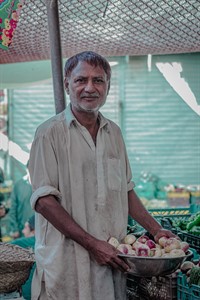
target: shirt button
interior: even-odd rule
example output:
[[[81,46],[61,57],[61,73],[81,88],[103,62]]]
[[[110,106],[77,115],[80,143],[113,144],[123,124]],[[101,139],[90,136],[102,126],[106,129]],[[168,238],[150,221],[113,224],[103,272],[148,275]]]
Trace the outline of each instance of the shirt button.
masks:
[[[47,296],[50,297],[52,296],[50,294],[47,290]]]

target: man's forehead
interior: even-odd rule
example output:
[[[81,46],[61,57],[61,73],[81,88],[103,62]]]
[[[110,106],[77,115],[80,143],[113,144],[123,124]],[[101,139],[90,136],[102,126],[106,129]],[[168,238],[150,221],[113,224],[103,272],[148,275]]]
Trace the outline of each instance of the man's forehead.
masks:
[[[98,66],[92,65],[86,62],[82,61],[77,64],[77,65],[72,71],[71,75],[74,76],[81,76],[86,77],[90,75],[90,76],[99,77],[106,76],[106,74],[104,70],[101,66]]]

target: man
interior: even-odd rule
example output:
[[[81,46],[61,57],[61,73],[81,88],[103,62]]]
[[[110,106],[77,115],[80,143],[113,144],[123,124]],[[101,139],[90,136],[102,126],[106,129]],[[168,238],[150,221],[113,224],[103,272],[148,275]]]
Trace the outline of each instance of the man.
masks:
[[[28,168],[27,170],[27,174],[17,181],[14,186],[11,195],[11,205],[8,216],[9,216],[10,224],[11,237],[15,239],[16,238],[23,237],[23,233],[22,231],[24,227],[24,225],[28,218],[32,216],[34,212],[33,211],[30,204],[30,200],[32,193],[32,187],[30,183]]]
[[[171,232],[164,230],[148,213],[142,205],[133,190],[134,185],[131,180],[132,176],[126,151],[121,132],[118,126],[111,121],[103,117],[99,110],[105,102],[109,91],[111,71],[109,64],[104,58],[94,52],[84,52],[71,57],[65,64],[65,87],[70,99],[70,103],[65,111],[47,121],[38,128],[32,146],[29,167],[33,191],[31,200],[32,206],[36,211],[36,262],[37,266],[32,287],[32,299],[79,300],[126,300],[126,278],[125,273],[129,267],[123,260],[118,257],[116,249],[107,242],[110,236],[115,236],[118,240],[122,240],[126,234],[128,213],[157,239],[163,235],[172,236]]]
[[[15,239],[11,241],[11,244],[15,244],[20,246],[24,248],[29,248],[33,250],[34,252],[35,240],[35,216],[33,215],[25,222],[24,227],[22,231],[23,235],[23,237]]]

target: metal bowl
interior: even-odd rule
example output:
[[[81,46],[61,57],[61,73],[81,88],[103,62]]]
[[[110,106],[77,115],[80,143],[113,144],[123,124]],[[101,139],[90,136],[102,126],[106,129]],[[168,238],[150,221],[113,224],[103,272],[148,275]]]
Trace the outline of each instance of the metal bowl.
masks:
[[[176,271],[184,261],[190,257],[192,257],[192,251],[189,250],[186,254],[185,256],[177,257],[166,258],[158,257],[153,258],[151,257],[141,257],[122,254],[118,254],[118,256],[125,260],[127,262],[131,269],[130,269],[129,273],[140,277],[146,277],[161,276],[168,275]]]

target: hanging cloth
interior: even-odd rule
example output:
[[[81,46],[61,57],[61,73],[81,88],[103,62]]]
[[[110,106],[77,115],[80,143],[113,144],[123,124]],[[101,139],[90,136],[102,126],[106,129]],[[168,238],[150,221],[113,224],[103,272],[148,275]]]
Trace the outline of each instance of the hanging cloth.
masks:
[[[0,0],[0,48],[7,50],[10,45],[12,41],[13,36],[16,29],[22,7],[24,3],[24,0]]]

